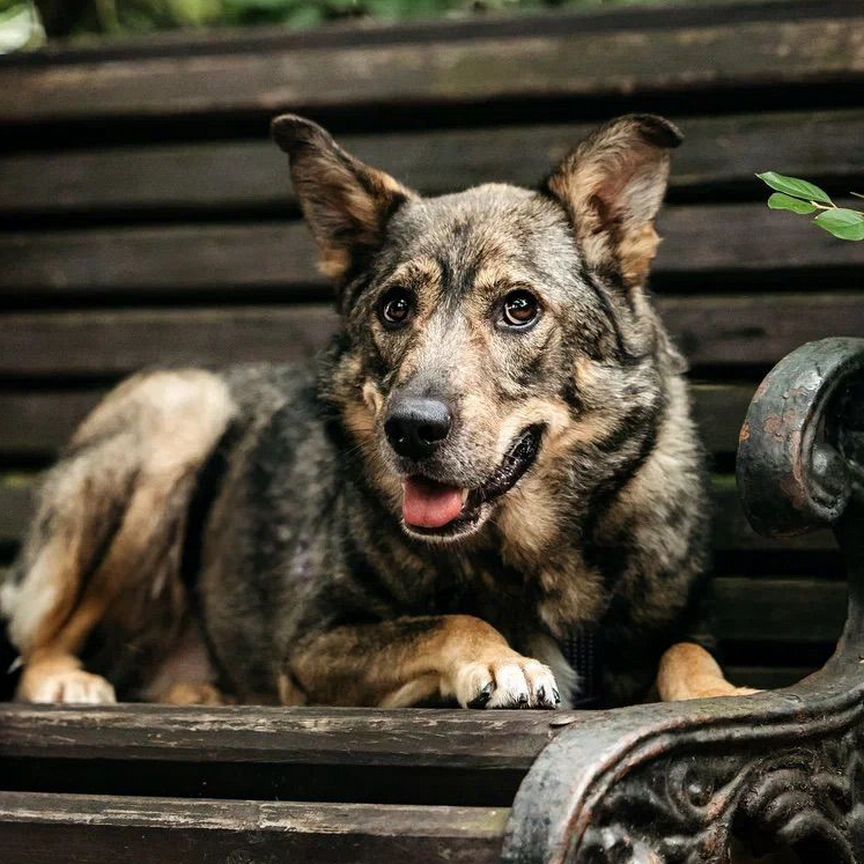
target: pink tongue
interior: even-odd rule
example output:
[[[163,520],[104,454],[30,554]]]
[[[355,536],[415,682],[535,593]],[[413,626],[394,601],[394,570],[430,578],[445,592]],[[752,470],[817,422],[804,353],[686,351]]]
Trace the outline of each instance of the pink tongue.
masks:
[[[404,482],[403,501],[403,517],[407,525],[426,528],[441,528],[460,516],[463,504],[461,488],[448,486],[419,478],[410,477]]]

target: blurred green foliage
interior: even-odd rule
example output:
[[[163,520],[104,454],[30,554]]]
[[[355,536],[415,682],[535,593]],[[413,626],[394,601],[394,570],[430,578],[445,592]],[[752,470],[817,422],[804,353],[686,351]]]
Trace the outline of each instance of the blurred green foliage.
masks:
[[[583,8],[645,4],[657,0],[0,0],[0,18],[4,11],[36,5],[48,36],[60,37],[90,33],[146,32],[154,30],[190,27],[235,26],[270,23],[300,28],[315,26],[329,21],[353,18],[376,19],[386,21],[468,16],[477,13],[527,10],[557,7]],[[672,0],[672,2],[697,2],[701,0]]]

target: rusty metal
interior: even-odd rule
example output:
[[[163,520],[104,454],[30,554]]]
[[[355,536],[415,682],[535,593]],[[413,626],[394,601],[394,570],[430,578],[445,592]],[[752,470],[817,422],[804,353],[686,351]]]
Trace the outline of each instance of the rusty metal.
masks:
[[[511,864],[720,864],[733,861],[732,847],[754,856],[776,853],[809,864],[852,864],[864,860],[864,521],[864,339],[837,339],[808,344],[787,356],[769,374],[753,398],[741,435],[738,470],[739,490],[750,521],[761,532],[779,537],[831,525],[845,556],[850,588],[849,617],[835,654],[823,669],[793,687],[749,697],[648,705],[595,713],[590,720],[563,730],[542,752],[519,789],[511,814],[503,860]]]

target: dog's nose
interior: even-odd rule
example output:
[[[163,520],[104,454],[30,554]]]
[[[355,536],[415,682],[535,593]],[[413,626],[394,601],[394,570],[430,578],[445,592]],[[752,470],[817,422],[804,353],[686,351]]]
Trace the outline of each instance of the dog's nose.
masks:
[[[386,435],[393,449],[401,456],[417,460],[429,457],[449,433],[452,422],[451,412],[444,402],[431,398],[403,397],[394,401],[384,425]]]

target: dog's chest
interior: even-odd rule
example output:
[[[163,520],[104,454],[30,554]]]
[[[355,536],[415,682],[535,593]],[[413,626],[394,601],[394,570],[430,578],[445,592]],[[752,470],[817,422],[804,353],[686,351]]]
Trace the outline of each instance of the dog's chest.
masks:
[[[458,612],[477,615],[510,632],[528,629],[538,629],[548,632],[560,641],[567,640],[574,631],[596,626],[608,605],[601,576],[584,563],[577,550],[569,550],[566,554],[550,554],[542,567],[521,569],[511,564],[496,550],[453,559],[442,568],[438,568],[433,604],[438,612]]]

